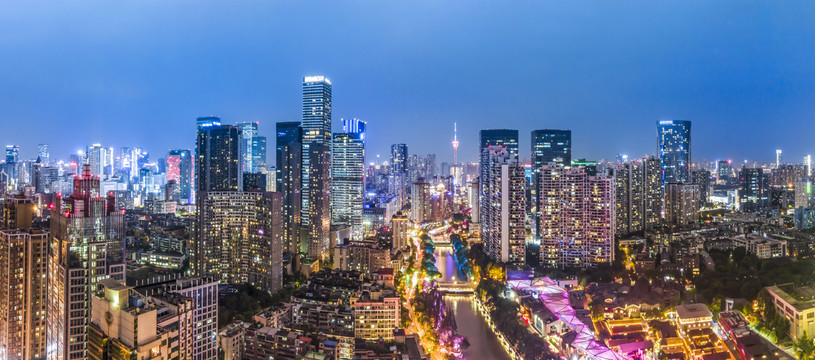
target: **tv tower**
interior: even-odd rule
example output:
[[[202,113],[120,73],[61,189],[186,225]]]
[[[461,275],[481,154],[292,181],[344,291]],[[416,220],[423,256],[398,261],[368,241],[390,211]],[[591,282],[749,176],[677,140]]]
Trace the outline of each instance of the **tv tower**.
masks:
[[[458,124],[454,123],[454,139],[452,143],[454,150],[454,162],[453,164],[454,166],[458,164],[457,161],[457,149],[459,145],[459,143],[457,140],[457,125]]]

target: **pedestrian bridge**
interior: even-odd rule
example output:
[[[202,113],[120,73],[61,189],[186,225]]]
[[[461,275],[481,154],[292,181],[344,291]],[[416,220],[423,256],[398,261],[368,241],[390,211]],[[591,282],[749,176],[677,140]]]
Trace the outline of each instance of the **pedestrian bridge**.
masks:
[[[443,293],[454,294],[470,294],[474,293],[477,284],[470,282],[465,282],[459,281],[457,282],[438,282],[438,291]]]

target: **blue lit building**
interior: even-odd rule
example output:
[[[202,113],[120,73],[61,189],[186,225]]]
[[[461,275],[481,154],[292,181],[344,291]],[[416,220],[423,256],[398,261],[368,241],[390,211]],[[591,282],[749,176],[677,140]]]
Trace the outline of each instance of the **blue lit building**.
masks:
[[[364,194],[364,181],[365,127],[366,123],[357,119],[343,119],[343,132],[333,134],[331,190],[331,212],[332,224],[350,226],[354,239],[362,237],[363,221],[362,217]]]
[[[691,122],[684,120],[667,120],[657,122],[657,153],[660,158],[662,165],[662,184],[673,183],[686,183],[691,181],[690,175],[691,153]]]
[[[330,191],[331,137],[332,123],[331,119],[332,99],[332,85],[330,80],[323,76],[308,76],[303,79],[303,107],[301,169],[301,226],[308,244],[308,257],[315,260],[328,258],[330,219]]]
[[[391,167],[394,173],[404,174],[407,173],[408,168],[407,164],[408,154],[408,149],[406,144],[393,144],[391,147]]]

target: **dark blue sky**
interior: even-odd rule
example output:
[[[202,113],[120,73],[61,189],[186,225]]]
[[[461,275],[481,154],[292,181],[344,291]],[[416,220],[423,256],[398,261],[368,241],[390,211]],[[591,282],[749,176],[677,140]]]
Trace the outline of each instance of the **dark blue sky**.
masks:
[[[774,160],[774,149],[782,148],[788,161],[799,161],[803,154],[815,152],[815,1],[463,1],[323,1],[283,2],[261,1],[123,1],[4,3],[0,10],[0,144],[20,144],[24,157],[34,157],[37,142],[51,143],[53,154],[61,156],[95,142],[114,147],[142,145],[155,157],[170,148],[192,148],[196,116],[218,114],[226,122],[259,121],[262,133],[273,138],[274,122],[300,120],[301,76],[322,73],[334,81],[334,128],[342,117],[357,117],[369,122],[369,160],[377,154],[387,156],[391,143],[406,142],[411,153],[438,153],[440,160],[452,161],[452,122],[458,122],[461,160],[475,160],[479,128],[519,128],[523,153],[529,153],[529,131],[539,128],[571,128],[576,157],[613,159],[618,152],[636,155],[655,152],[655,121],[665,119],[693,120],[693,160],[720,158]]]

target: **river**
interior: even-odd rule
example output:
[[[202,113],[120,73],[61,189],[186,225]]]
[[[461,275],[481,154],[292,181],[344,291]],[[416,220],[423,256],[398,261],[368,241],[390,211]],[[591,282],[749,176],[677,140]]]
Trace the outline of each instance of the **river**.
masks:
[[[475,308],[471,296],[453,295],[445,295],[444,299],[447,305],[451,306],[455,317],[459,335],[466,336],[471,346],[463,352],[467,360],[510,360],[508,355],[482,316]],[[436,253],[437,268],[442,274],[441,281],[462,281],[454,256],[449,252],[453,249],[449,246],[437,246]]]

